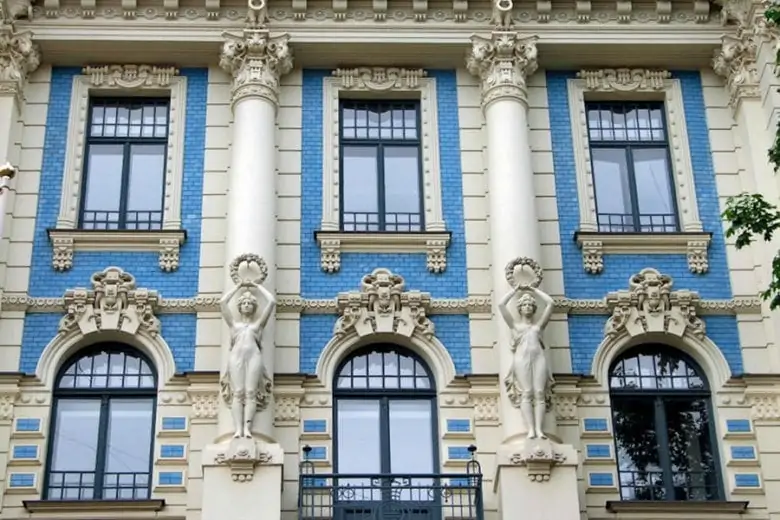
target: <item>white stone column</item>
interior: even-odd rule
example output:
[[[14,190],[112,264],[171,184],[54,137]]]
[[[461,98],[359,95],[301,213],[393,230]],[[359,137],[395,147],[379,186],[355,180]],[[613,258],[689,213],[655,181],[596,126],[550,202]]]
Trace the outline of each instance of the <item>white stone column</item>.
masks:
[[[745,15],[743,24],[753,23],[748,27],[743,25],[734,36],[724,36],[721,47],[715,54],[713,61],[713,70],[724,78],[743,153],[742,157],[747,174],[742,179],[742,187],[744,191],[763,194],[767,202],[776,203],[780,198],[780,188],[777,175],[769,161],[767,151],[773,144],[777,128],[776,111],[780,97],[776,92],[779,86],[775,73],[774,54],[774,44],[762,20]],[[762,366],[763,371],[780,372],[780,353],[776,347],[780,346],[780,316],[769,309],[768,303],[764,301],[763,308],[765,334],[770,345],[766,353],[769,366]],[[758,269],[756,283],[762,288],[767,287],[772,278],[772,262],[780,246],[780,236],[768,243],[759,238],[751,246]],[[769,50],[771,46],[771,52],[762,52],[765,63],[759,63],[759,49]],[[749,365],[746,371],[752,371]]]
[[[275,294],[276,240],[276,114],[278,103],[280,77],[292,69],[292,56],[287,35],[271,36],[265,28],[247,28],[241,36],[228,35],[222,50],[220,66],[233,76],[231,100],[234,119],[232,129],[232,148],[227,199],[226,267],[239,255],[256,254],[263,258],[268,266],[268,276],[264,286]],[[273,441],[273,401],[264,410],[258,409],[253,430],[262,440]],[[268,374],[274,375],[274,317],[272,316],[263,333],[263,364]],[[222,436],[233,430],[228,413],[220,413],[219,432]],[[228,355],[229,337],[224,342],[224,356]],[[233,284],[227,273],[226,284]]]
[[[526,79],[537,69],[535,37],[521,37],[516,31],[498,30],[493,32],[491,38],[473,37],[471,52],[466,60],[469,71],[481,79],[482,103],[486,124],[487,150],[487,178],[489,205],[489,222],[492,265],[491,271],[494,314],[498,329],[498,345],[501,371],[500,378],[504,377],[512,361],[509,329],[501,320],[500,314],[495,307],[500,298],[511,289],[507,282],[504,269],[507,263],[517,257],[527,257],[541,263],[541,248],[537,218],[527,115],[527,98]],[[527,430],[520,413],[509,401],[506,390],[502,384],[501,393],[503,433],[505,443],[521,438]]]
[[[16,32],[10,23],[1,23],[0,28],[0,166],[0,193],[0,241],[2,241],[6,230],[10,229],[13,205],[13,191],[10,182],[16,174],[19,158],[19,118],[22,107],[23,91],[28,75],[37,69],[40,63],[40,51],[33,41],[31,32]],[[5,262],[7,253],[6,247],[0,247],[0,263]],[[0,278],[0,295],[4,287],[3,280]]]

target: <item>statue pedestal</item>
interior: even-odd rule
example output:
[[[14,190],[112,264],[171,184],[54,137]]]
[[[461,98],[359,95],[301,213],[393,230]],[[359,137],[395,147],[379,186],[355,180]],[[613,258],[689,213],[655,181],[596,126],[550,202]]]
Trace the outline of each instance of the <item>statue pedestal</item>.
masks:
[[[503,519],[513,520],[521,517],[525,520],[581,520],[577,476],[578,452],[573,446],[558,444],[546,439],[532,439],[504,445],[499,448],[497,460],[497,474],[495,480],[495,490],[498,494],[500,502],[499,510]]]
[[[263,443],[252,439],[232,439],[228,442],[205,446],[203,453],[203,485],[202,520],[256,520],[260,517],[264,520],[279,520],[281,516],[281,500],[283,461],[283,451],[280,445]]]

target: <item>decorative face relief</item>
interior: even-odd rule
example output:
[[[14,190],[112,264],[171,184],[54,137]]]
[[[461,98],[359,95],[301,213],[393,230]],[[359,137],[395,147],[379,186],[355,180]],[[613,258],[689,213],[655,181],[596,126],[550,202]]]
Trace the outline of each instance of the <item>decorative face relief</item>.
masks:
[[[64,298],[65,315],[59,323],[59,334],[66,334],[78,328],[84,336],[101,331],[120,331],[135,335],[140,329],[152,335],[159,333],[160,323],[154,312],[159,300],[156,291],[136,288],[135,277],[118,267],[108,267],[104,271],[93,274],[91,278],[92,289],[76,288],[66,291]]]

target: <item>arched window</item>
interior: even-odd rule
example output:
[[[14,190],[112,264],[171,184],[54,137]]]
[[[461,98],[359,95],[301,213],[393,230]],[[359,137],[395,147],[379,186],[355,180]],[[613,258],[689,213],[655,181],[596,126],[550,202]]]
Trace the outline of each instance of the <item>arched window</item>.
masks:
[[[427,366],[412,353],[391,345],[375,345],[359,351],[341,363],[336,373],[334,384],[335,446],[336,451],[335,468],[339,474],[434,474],[438,465],[436,402],[436,389],[434,380]]]
[[[118,344],[103,344],[81,351],[64,364],[55,380],[48,462],[44,497],[50,500],[149,499],[150,492],[157,376],[150,361],[138,352]]]
[[[612,364],[609,381],[621,498],[625,500],[667,500],[688,501],[716,500],[722,497],[722,489],[708,382],[700,368],[682,352],[659,345],[645,345],[627,351]]]

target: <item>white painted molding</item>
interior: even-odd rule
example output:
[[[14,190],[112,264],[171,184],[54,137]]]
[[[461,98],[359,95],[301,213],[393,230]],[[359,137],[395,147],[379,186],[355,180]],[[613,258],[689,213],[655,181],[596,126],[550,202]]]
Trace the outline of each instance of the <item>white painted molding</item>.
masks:
[[[94,230],[54,229],[48,231],[49,239],[53,247],[52,266],[56,271],[65,271],[72,268],[74,251],[108,251],[119,252],[150,251],[159,253],[159,267],[164,271],[169,272],[177,270],[179,266],[179,252],[186,239],[186,231],[180,230],[146,231],[142,230],[132,231]]]
[[[175,68],[163,68],[145,65],[109,65],[98,67],[85,67],[82,75],[74,76],[69,114],[68,137],[65,158],[59,214],[56,225],[57,229],[75,229],[78,224],[78,210],[81,198],[88,112],[90,95],[97,94],[146,96],[152,94],[168,93],[170,97],[168,142],[166,160],[163,229],[176,230],[181,229],[181,202],[186,103],[187,78],[178,74]]]
[[[427,253],[427,269],[433,273],[443,273],[446,269],[446,250],[450,243],[450,232],[400,233],[355,233],[333,232],[316,232],[315,236],[321,251],[321,267],[323,271],[330,273],[340,270],[342,252],[387,253]]]
[[[577,245],[582,249],[584,270],[591,274],[598,274],[604,270],[603,254],[686,254],[689,268],[693,274],[702,274],[708,272],[708,249],[711,242],[711,233],[700,232],[696,233],[615,233],[577,232],[575,236]]]
[[[419,96],[420,105],[423,200],[425,216],[425,230],[429,232],[445,232],[442,205],[440,163],[439,158],[437,97],[435,79],[426,77],[421,69],[412,70],[393,68],[360,68],[334,71],[334,75],[323,79],[323,210],[320,230],[325,231],[340,231],[340,211],[339,126],[339,100],[352,93],[371,93],[372,99],[392,97],[401,92]]]
[[[672,79],[667,71],[658,71],[635,69],[605,69],[601,70],[584,70],[578,73],[577,79],[568,79],[568,98],[571,122],[580,214],[579,230],[585,232],[598,232],[597,219],[585,104],[586,99],[590,93],[598,93],[600,99],[607,97],[611,100],[629,100],[653,98],[664,101],[671,163],[671,175],[673,180],[681,232],[702,232],[703,228],[699,216],[691,158],[680,83],[679,79]]]
[[[0,295],[0,307],[3,312],[63,313],[64,298],[33,297],[18,293],[7,293]],[[429,315],[453,315],[490,314],[492,310],[491,298],[483,295],[460,299],[431,299]],[[697,304],[698,315],[753,315],[760,314],[762,301],[758,298],[739,298],[699,300]],[[201,312],[219,312],[219,296],[205,295],[191,298],[160,298],[155,309],[155,314],[189,314]],[[305,299],[298,296],[286,296],[278,296],[277,314],[338,314],[337,299]],[[555,297],[555,313],[578,315],[607,315],[611,313],[604,299],[574,299]]]
[[[135,334],[131,334],[119,331],[108,331],[95,334],[83,335],[79,329],[75,328],[66,334],[59,334],[52,339],[43,350],[35,371],[36,376],[47,389],[52,389],[58,371],[63,363],[78,350],[101,342],[116,342],[123,343],[140,350],[150,358],[154,364],[157,372],[158,388],[162,389],[175,373],[175,363],[171,350],[160,334],[152,334],[140,328]]]
[[[415,331],[411,336],[391,333],[377,333],[360,337],[354,330],[347,334],[333,337],[324,348],[320,355],[316,367],[316,374],[321,384],[325,387],[326,391],[331,391],[333,379],[336,370],[340,362],[352,352],[361,347],[376,343],[392,343],[409,349],[421,357],[429,367],[434,376],[438,390],[442,391],[454,380],[456,373],[454,364],[448,352],[435,335],[427,336]]]

